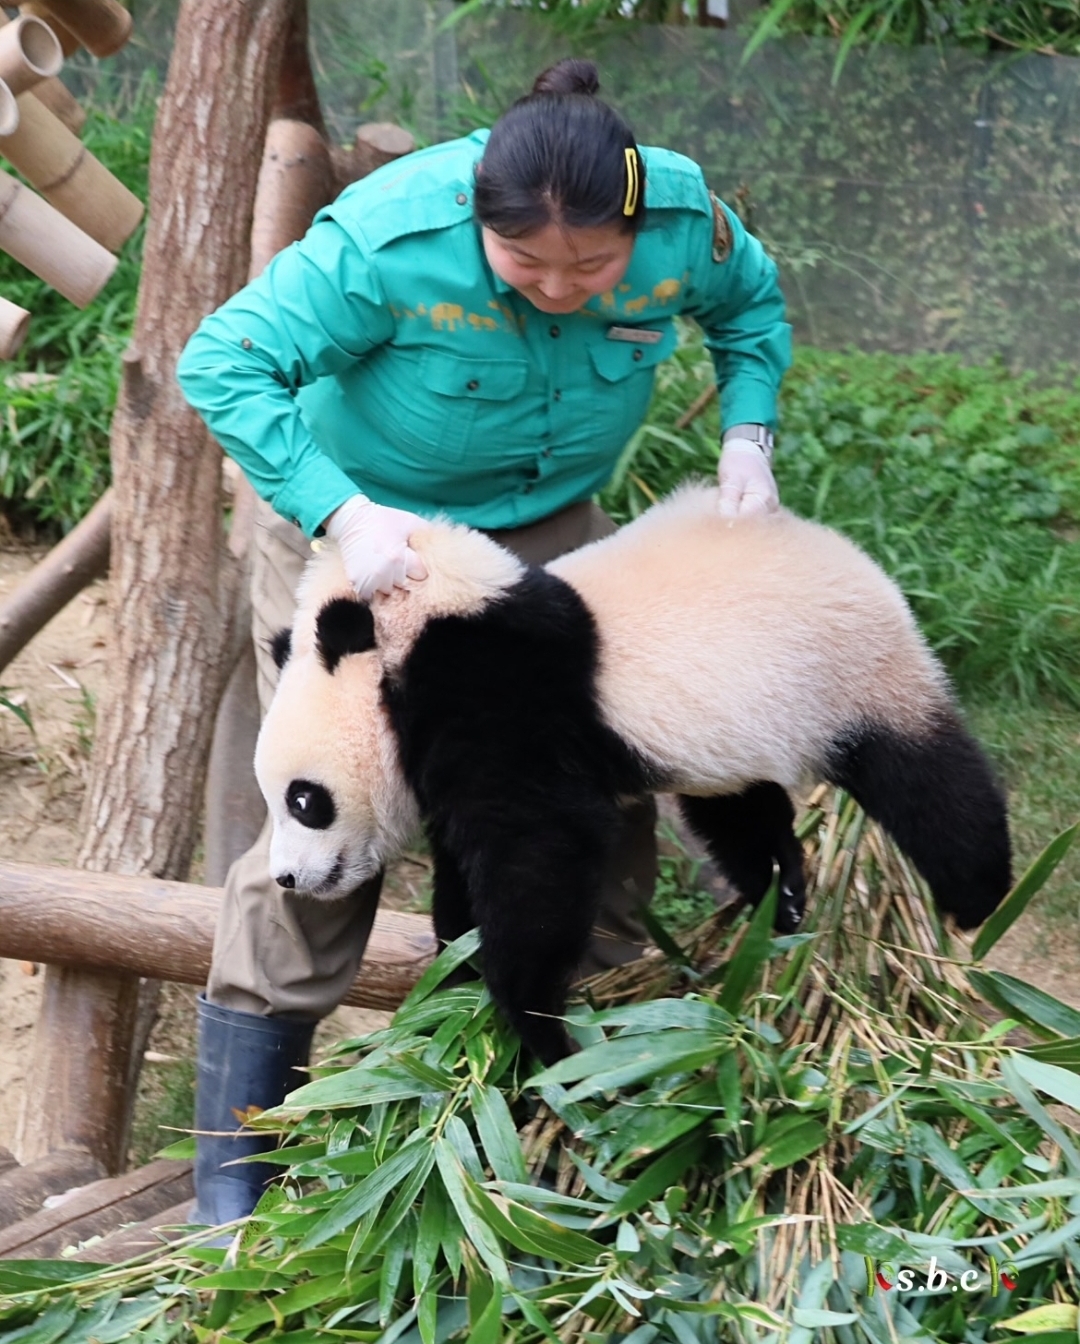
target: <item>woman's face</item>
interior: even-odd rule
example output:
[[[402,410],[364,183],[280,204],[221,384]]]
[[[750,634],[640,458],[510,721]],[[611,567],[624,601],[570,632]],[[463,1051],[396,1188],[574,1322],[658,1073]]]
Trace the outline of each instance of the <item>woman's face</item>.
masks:
[[[635,238],[613,225],[597,228],[564,228],[550,222],[542,230],[521,238],[506,238],[486,227],[482,228],[483,245],[488,262],[495,274],[520,293],[542,312],[549,314],[568,314],[583,306],[589,298],[613,289],[628,269]]]

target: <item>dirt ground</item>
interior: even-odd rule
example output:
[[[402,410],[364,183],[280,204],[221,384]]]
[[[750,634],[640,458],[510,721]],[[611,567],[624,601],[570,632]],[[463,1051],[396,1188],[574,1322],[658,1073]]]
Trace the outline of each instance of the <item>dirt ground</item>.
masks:
[[[98,582],[68,605],[0,675],[0,695],[30,714],[30,730],[11,709],[0,707],[0,856],[7,861],[68,865],[74,861],[79,845],[79,814],[89,762],[95,704],[106,686],[108,616],[106,583]],[[39,968],[0,958],[0,1146],[13,1148],[42,980]],[[1069,936],[1058,926],[1046,930],[1030,911],[997,948],[991,962],[1080,1008],[1080,937]],[[169,986],[149,1049],[146,1087],[151,1094],[167,1083],[167,1074],[193,1056],[194,988]],[[383,1015],[356,1009],[340,1009],[320,1027],[315,1045],[361,1033],[386,1020]],[[19,549],[0,549],[0,603],[16,586],[41,553]],[[406,905],[417,893],[405,886],[390,897],[393,904]]]

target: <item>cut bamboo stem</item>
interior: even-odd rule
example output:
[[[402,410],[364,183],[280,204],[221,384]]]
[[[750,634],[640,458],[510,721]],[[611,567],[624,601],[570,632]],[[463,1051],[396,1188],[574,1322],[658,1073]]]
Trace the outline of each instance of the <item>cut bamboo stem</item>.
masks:
[[[110,252],[118,251],[140,222],[144,205],[87,150],[81,141],[29,92],[18,96],[19,126],[14,132],[0,137],[0,154],[7,158],[49,203]]]
[[[111,278],[117,263],[113,255],[54,208],[8,174],[0,171],[0,247],[78,307],[86,307]]]
[[[86,112],[58,77],[42,80],[34,87],[33,94],[67,129],[77,136],[81,133],[86,121]]]
[[[17,98],[6,82],[0,81],[0,137],[10,135],[17,130],[20,120],[20,113]]]
[[[17,95],[36,85],[43,79],[56,76],[62,67],[63,55],[58,39],[49,25],[36,17],[24,15],[0,28],[0,79]]]
[[[11,359],[17,354],[22,345],[26,335],[31,315],[29,311],[0,296],[0,359],[6,360]]]
[[[113,54],[127,43],[132,31],[133,23],[131,13],[115,0],[33,0],[21,6],[22,12],[46,18],[67,31],[67,41],[83,46],[95,56],[103,58]],[[66,54],[70,54],[64,33],[57,29],[57,35]]]

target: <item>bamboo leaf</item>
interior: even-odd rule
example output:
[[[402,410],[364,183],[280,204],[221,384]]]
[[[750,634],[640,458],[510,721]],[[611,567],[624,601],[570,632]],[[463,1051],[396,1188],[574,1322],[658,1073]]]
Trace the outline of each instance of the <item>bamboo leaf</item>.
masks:
[[[1031,1027],[1041,1028],[1067,1038],[1080,1038],[1080,1012],[1032,985],[1000,971],[984,971],[971,968],[966,970],[967,978],[978,993],[1007,1014],[1014,1015]]]
[[[733,1015],[739,1012],[749,989],[771,952],[772,933],[778,896],[775,880],[753,914],[745,934],[733,958],[726,967],[719,1002],[720,1006]]]
[[[1008,1319],[999,1322],[1000,1327],[1019,1333],[1034,1334],[1052,1330],[1068,1330],[1076,1333],[1080,1327],[1080,1309],[1076,1304],[1055,1302],[1045,1304]]]
[[[501,1286],[495,1282],[491,1297],[471,1329],[469,1335],[470,1344],[498,1344],[502,1337],[502,1318],[503,1296]]]
[[[445,1135],[435,1139],[436,1162],[451,1204],[466,1234],[496,1281],[507,1289],[510,1285],[509,1273],[495,1234],[478,1216],[467,1194],[468,1175],[456,1151]]]
[[[344,1230],[380,1205],[391,1190],[395,1189],[413,1170],[425,1160],[430,1147],[430,1139],[425,1131],[410,1137],[406,1144],[339,1199],[324,1217],[320,1218],[302,1240],[299,1249],[304,1250],[318,1246]]]
[[[501,1092],[492,1087],[474,1083],[469,1087],[469,1095],[480,1139],[494,1175],[501,1180],[524,1183],[528,1181],[528,1174],[519,1140],[509,1108]]]
[[[1080,1076],[1068,1069],[1034,1059],[1027,1054],[1018,1052],[1013,1055],[1013,1064],[1021,1076],[1032,1086],[1062,1102],[1074,1110],[1080,1112]]]
[[[973,960],[981,961],[1002,936],[1023,913],[1034,897],[1043,887],[1068,852],[1080,827],[1079,822],[1057,835],[1033,862],[1003,902],[984,924],[973,943],[971,953]]]
[[[704,1155],[707,1144],[707,1133],[704,1126],[684,1139],[668,1152],[655,1160],[628,1186],[625,1192],[608,1211],[604,1221],[618,1219],[663,1194],[668,1187],[683,1183],[687,1173]]]
[[[422,975],[399,1008],[399,1013],[412,1009],[434,992],[446,977],[478,952],[480,947],[480,930],[473,929],[449,944]]]
[[[604,1091],[640,1082],[660,1072],[688,1071],[714,1059],[724,1042],[715,1032],[698,1030],[673,1030],[662,1032],[619,1036],[583,1050],[547,1068],[530,1080],[531,1087],[583,1080],[568,1091],[568,1099],[574,1102]]]

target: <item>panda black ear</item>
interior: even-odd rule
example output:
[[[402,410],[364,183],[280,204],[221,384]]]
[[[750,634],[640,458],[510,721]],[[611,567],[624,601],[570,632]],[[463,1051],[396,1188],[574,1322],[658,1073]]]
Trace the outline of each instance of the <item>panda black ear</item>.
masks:
[[[287,627],[279,630],[273,635],[270,641],[270,651],[276,668],[281,671],[291,654],[291,630]]]
[[[316,646],[327,671],[332,674],[341,659],[350,654],[367,652],[376,646],[373,618],[370,607],[357,599],[339,597],[330,601],[320,610],[316,622]]]

